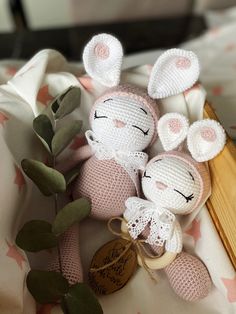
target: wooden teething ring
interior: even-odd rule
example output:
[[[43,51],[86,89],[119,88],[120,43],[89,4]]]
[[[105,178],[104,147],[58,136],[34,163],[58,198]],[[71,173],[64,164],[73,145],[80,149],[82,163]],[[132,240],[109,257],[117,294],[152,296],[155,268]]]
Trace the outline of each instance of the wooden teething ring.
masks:
[[[160,257],[153,258],[148,256],[144,256],[141,258],[139,254],[137,253],[138,263],[142,268],[143,266],[142,259],[143,259],[146,265],[149,269],[154,270],[165,268],[167,266],[176,258],[177,254],[178,253],[169,252],[167,251]],[[121,230],[123,234],[124,234],[123,238],[127,239],[128,237],[128,231],[127,222],[126,224],[125,220],[122,220],[121,226]],[[125,235],[125,234],[127,234],[127,238]]]

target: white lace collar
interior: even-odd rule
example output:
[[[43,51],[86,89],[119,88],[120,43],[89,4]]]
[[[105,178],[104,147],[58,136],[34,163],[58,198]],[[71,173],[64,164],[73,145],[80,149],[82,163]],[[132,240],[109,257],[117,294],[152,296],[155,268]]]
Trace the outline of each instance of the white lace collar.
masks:
[[[133,152],[119,151],[110,149],[106,146],[97,140],[95,135],[93,131],[89,130],[85,132],[86,138],[95,155],[99,160],[114,159],[119,164],[127,171],[135,185],[137,191],[139,190],[138,183],[138,170],[144,170],[148,160],[148,155],[143,152]]]
[[[130,197],[126,202],[126,209],[124,213],[124,217],[128,222],[128,229],[130,234],[133,239],[136,239],[146,228],[148,225],[150,228],[150,232],[145,242],[154,245],[163,246],[165,241],[169,240],[172,236],[176,221],[175,215],[168,210],[158,207],[152,202],[148,201],[135,197]]]

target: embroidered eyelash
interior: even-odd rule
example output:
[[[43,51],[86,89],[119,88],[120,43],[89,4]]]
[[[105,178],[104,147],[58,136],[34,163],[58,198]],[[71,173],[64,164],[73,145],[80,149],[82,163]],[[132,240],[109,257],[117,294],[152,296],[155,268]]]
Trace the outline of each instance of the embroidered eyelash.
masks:
[[[111,98],[107,99],[102,102],[104,103],[106,102],[114,99]]]
[[[187,196],[186,196],[181,192],[175,189],[173,190],[175,191],[181,195],[186,199],[186,203],[187,203],[193,199],[194,197],[193,192],[191,195]]]
[[[146,110],[142,108],[139,108],[147,115],[148,114]]]
[[[188,171],[188,172],[191,177],[194,182],[195,180],[191,172]]]
[[[145,135],[143,136],[147,136],[149,132],[150,129],[149,129],[146,131],[145,131],[141,128],[135,125],[133,125],[131,126],[138,129]]]
[[[147,176],[146,174],[146,170],[143,175],[143,177],[147,178],[151,178],[151,176]]]
[[[99,116],[97,115],[97,111],[95,111],[94,115],[94,119],[105,118],[107,118],[107,116]]]

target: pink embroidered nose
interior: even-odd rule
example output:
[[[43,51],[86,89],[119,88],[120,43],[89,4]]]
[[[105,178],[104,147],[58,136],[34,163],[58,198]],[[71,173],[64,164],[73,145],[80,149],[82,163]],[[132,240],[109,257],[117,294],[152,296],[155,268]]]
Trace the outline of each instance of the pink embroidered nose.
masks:
[[[161,190],[165,190],[168,186],[161,182],[157,181],[156,182],[156,187]]]
[[[124,122],[120,120],[115,119],[113,120],[115,127],[120,128],[121,128],[125,127],[126,123],[124,123]]]

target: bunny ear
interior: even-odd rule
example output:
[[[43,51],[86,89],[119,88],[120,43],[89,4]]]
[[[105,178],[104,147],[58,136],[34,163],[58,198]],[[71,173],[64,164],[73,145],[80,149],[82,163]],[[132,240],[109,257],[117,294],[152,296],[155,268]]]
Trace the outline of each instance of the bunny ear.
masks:
[[[193,52],[179,49],[170,49],[163,53],[157,60],[152,70],[148,86],[148,93],[152,98],[157,99],[163,98],[181,93],[194,85],[194,84],[198,79],[200,70],[197,56]]]
[[[121,44],[118,39],[108,34],[101,34],[94,36],[84,48],[83,57],[84,66],[86,71],[91,77],[99,82],[104,85],[110,87],[118,85],[120,80],[120,75],[123,56],[123,50]]]
[[[205,120],[201,120],[196,122],[192,124],[189,130],[187,138],[187,142],[188,148],[192,156],[195,160],[199,162],[203,162],[214,158],[223,148],[225,144],[226,138],[225,132],[222,126],[218,122],[214,120],[207,119]]]
[[[157,129],[159,138],[160,138],[162,144],[165,151],[168,151],[176,148],[177,147],[183,142],[187,135],[189,127],[189,123],[186,117],[178,113],[167,113],[159,119]]]

